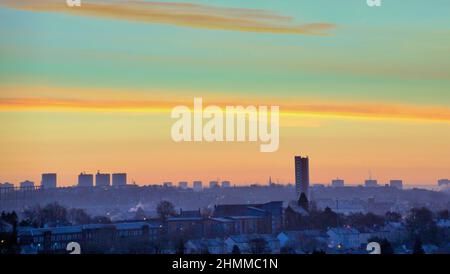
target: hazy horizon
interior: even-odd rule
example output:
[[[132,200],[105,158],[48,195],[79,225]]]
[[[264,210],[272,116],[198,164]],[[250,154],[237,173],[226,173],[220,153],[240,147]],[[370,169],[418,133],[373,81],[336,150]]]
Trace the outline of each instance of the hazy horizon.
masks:
[[[39,184],[41,172],[57,172],[60,186],[76,184],[78,174],[83,171],[127,172],[129,182],[193,181],[199,179],[205,182],[219,178],[233,182],[267,182],[269,176],[282,182],[294,182],[294,155],[310,156],[310,181],[327,183],[338,176],[349,182],[362,182],[371,175],[383,184],[392,179],[402,179],[406,185],[425,184],[435,186],[438,179],[450,177],[450,32],[449,1],[386,1],[378,8],[369,8],[365,0],[343,1],[184,0],[176,3],[169,1],[133,3],[103,0],[97,1],[82,0],[82,7],[69,8],[60,0],[0,0],[0,75],[0,122],[3,126],[0,141],[0,182],[18,183],[27,179]],[[194,97],[202,97],[205,105],[280,105],[280,139],[278,152],[259,153],[259,143],[174,143],[169,132],[174,121],[169,110],[178,105],[192,106]]]

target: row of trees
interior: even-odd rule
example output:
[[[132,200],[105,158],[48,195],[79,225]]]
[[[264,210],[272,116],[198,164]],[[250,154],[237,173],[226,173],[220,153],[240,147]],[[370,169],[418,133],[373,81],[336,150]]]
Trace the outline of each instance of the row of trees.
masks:
[[[42,207],[38,205],[25,209],[23,213],[23,218],[18,225],[23,226],[29,226],[37,228],[44,227],[52,227],[72,225],[80,225],[92,223],[111,223],[111,220],[105,216],[97,216],[93,217],[84,211],[86,210],[75,208],[67,208],[56,202],[50,203]],[[159,218],[164,222],[168,217],[176,215],[175,208],[173,204],[167,201],[161,201],[157,206],[156,210]],[[137,220],[149,218],[140,206],[136,212],[134,218]],[[17,215],[15,215],[16,220],[17,222]]]
[[[111,220],[107,217],[103,216],[99,216],[93,217],[86,213],[83,209],[71,208],[69,209],[56,202],[48,204],[43,207],[38,205],[24,210],[23,215],[24,217],[19,224],[21,226],[29,226],[38,228],[46,226],[49,227],[65,226],[70,225],[80,225],[92,223],[111,223]]]
[[[20,252],[20,247],[17,241],[17,233],[18,217],[15,212],[8,213],[2,212],[0,216],[0,220],[2,226],[5,226],[4,231],[0,229],[0,254],[16,254]],[[9,229],[10,227],[11,231],[8,231]],[[5,227],[8,226],[8,228]]]

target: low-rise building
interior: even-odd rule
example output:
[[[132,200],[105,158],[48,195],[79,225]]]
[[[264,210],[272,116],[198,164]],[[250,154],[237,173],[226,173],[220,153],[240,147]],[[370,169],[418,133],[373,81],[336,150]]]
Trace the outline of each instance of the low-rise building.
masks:
[[[20,189],[23,190],[31,190],[35,188],[35,186],[34,182],[26,180],[26,181],[21,182],[20,185]]]
[[[332,248],[343,249],[352,249],[359,248],[361,245],[359,231],[353,228],[345,227],[340,227],[338,228],[332,228],[327,231],[328,239],[328,247]]]
[[[122,223],[102,224],[92,224],[73,226],[68,226],[49,228],[42,228],[20,227],[18,230],[18,241],[22,249],[28,253],[67,253],[66,248],[68,243],[72,242],[76,242],[80,244],[82,253],[94,253],[98,252],[105,253],[121,252],[121,245],[126,241],[146,242],[155,241],[160,237],[163,231],[163,226],[157,222],[120,222]]]
[[[279,241],[275,235],[269,234],[254,234],[250,235],[234,235],[229,237],[225,240],[225,244],[227,252],[231,254],[236,245],[239,250],[241,254],[276,254],[280,253],[280,245]]]
[[[211,239],[196,239],[187,241],[185,245],[185,250],[187,254],[226,254],[227,252],[225,243],[223,239],[217,238],[213,238]]]

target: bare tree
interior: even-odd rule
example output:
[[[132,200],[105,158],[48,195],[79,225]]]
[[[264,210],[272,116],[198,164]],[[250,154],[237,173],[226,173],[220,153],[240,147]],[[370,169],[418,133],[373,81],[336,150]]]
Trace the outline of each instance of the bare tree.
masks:
[[[176,213],[174,205],[171,202],[163,200],[157,206],[156,210],[159,217],[162,221],[166,221],[169,216],[174,216]]]

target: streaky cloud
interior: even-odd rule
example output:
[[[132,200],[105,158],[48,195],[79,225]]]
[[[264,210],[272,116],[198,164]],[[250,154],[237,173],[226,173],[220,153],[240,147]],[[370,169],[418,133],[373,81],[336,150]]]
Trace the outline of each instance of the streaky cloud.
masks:
[[[424,106],[401,104],[394,104],[386,103],[376,104],[356,102],[341,103],[335,102],[306,102],[302,104],[293,105],[288,102],[279,101],[271,103],[280,106],[280,115],[291,119],[298,115],[310,115],[339,118],[364,119],[379,119],[410,120],[436,122],[450,122],[450,108],[438,106]],[[174,105],[179,105],[181,101],[174,102],[159,100],[129,100],[119,99],[115,100],[101,99],[95,100],[41,97],[4,97],[0,99],[0,112],[17,112],[44,111],[67,112],[106,112],[129,113],[169,113]],[[226,102],[218,100],[213,102],[216,105],[241,105],[243,102]],[[186,105],[192,102],[185,102]]]
[[[168,2],[127,1],[87,0],[82,0],[82,7],[68,7],[64,0],[0,0],[0,5],[10,8],[19,10],[39,12],[48,12],[61,13],[73,15],[112,19],[125,20],[174,25],[184,27],[249,32],[254,32],[280,34],[315,35],[321,36],[328,35],[327,31],[336,27],[335,24],[323,22],[316,22],[299,25],[294,24],[292,17],[280,15],[266,10],[243,8],[227,8],[208,5]]]

